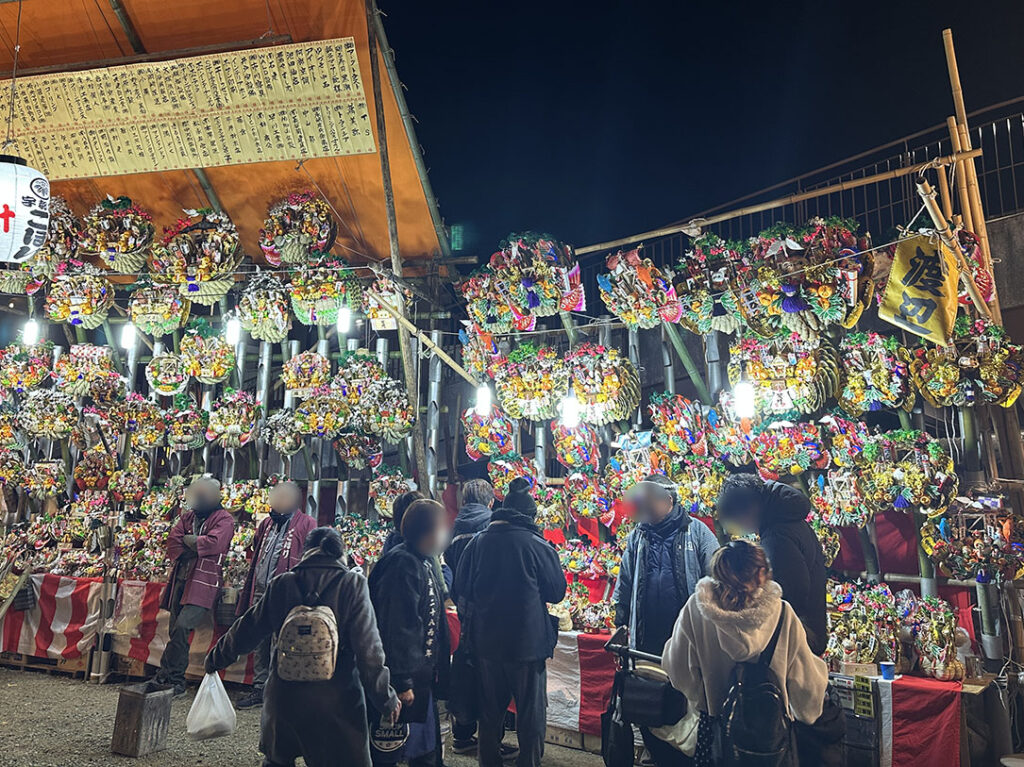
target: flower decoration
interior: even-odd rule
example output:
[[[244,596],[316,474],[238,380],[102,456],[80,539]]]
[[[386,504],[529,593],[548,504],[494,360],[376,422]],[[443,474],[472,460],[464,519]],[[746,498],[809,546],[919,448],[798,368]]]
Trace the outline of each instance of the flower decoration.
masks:
[[[519,234],[511,234],[502,245],[502,250],[492,255],[489,266],[501,281],[499,292],[508,295],[513,313],[518,316],[544,317],[563,311],[581,311],[585,306],[585,295],[580,279],[580,271],[571,248],[547,235],[528,232]]]
[[[368,389],[365,400],[361,405],[359,412],[359,420],[364,431],[370,434],[378,436],[385,441],[392,444],[399,442],[411,433],[415,423],[415,415],[409,401],[408,392],[404,384],[389,378],[389,379],[372,383]]]
[[[243,480],[227,483],[223,486],[221,492],[221,503],[224,509],[232,512],[236,512],[242,510],[251,497],[259,490],[259,480]]]
[[[122,388],[120,377],[113,366],[113,361],[109,347],[86,344],[76,344],[71,346],[68,354],[58,357],[54,364],[52,375],[57,389],[73,397],[78,398],[90,395],[97,400],[104,400],[113,398],[107,394],[119,394]]]
[[[1012,581],[1024,564],[1021,549],[1003,539],[996,528],[971,528],[963,524],[954,514],[937,520],[928,520],[922,525],[921,536],[922,547],[942,573],[950,577],[962,580],[975,580],[981,583]]]
[[[413,301],[413,294],[408,288],[398,285],[393,279],[383,274],[378,274],[370,288],[363,293],[362,306],[363,311],[371,321],[371,326],[376,330],[384,330],[397,328],[397,322],[391,313],[384,309],[381,300],[394,308],[404,308],[407,312]]]
[[[0,485],[15,487],[21,485],[25,469],[24,461],[20,452],[6,448],[0,450]]]
[[[224,560],[223,577],[224,586],[239,589],[243,589],[250,567],[249,556],[255,536],[255,526],[250,524],[236,524],[231,543]]]
[[[114,288],[108,280],[90,268],[84,268],[79,271],[62,273],[55,276],[46,298],[46,310],[48,318],[55,322],[60,322],[90,330],[102,325],[114,303]]]
[[[281,410],[267,418],[263,426],[262,439],[267,442],[282,456],[292,456],[301,450],[304,444],[303,436],[299,429],[294,412],[290,410]]]
[[[839,347],[840,365],[843,376],[842,383],[838,396],[840,407],[851,415],[860,416],[863,412],[902,408],[908,410],[913,407],[914,397],[909,373],[910,355],[894,336],[885,336],[872,332],[849,333],[841,342]]]
[[[640,403],[640,381],[636,368],[630,360],[620,355],[616,349],[585,343],[576,348],[565,357],[571,387],[579,403],[581,420],[594,425],[600,425],[624,419],[630,416]]]
[[[23,488],[32,498],[41,501],[49,497],[56,496],[65,492],[67,488],[67,482],[64,462],[60,460],[44,460],[33,463],[23,474]]]
[[[565,363],[557,354],[553,348],[545,347],[538,348],[531,343],[521,345],[509,355],[507,363],[495,370],[495,378],[497,397],[502,409],[512,418],[540,421],[554,418],[558,413],[558,404],[567,391],[569,382],[569,370]]]
[[[124,273],[134,273],[140,270],[153,243],[155,232],[150,214],[138,207],[127,197],[108,197],[95,206],[83,220],[78,249],[82,255],[95,256],[105,268]]]
[[[464,367],[480,379],[491,376],[491,372],[506,362],[491,334],[467,321],[463,321],[464,327],[459,330],[459,338],[462,345],[462,362]]]
[[[872,516],[872,509],[865,501],[857,481],[857,474],[848,468],[830,470],[826,473],[819,474],[811,484],[810,500],[812,508],[822,524],[834,527],[842,527],[846,526],[863,527],[869,522]]]
[[[677,266],[676,273],[681,279],[676,288],[682,314],[679,321],[692,332],[704,334],[713,331],[732,333],[743,324],[743,317],[733,285],[737,270],[741,264],[738,248],[726,242],[714,234],[706,233],[694,239],[692,249]]]
[[[494,490],[495,497],[500,501],[504,500],[507,494],[509,486],[513,480],[519,477],[525,477],[531,484],[531,495],[537,492],[538,485],[534,463],[514,452],[503,455],[491,457],[488,467],[488,476]]]
[[[830,451],[834,465],[843,468],[852,468],[856,466],[865,442],[870,436],[866,423],[859,421],[852,421],[832,415],[828,415],[819,420],[823,428],[823,433],[826,437],[830,446]]]
[[[386,380],[388,376],[384,368],[373,353],[365,349],[358,349],[350,352],[343,353],[340,359],[338,370],[330,384],[332,388],[337,389],[346,400],[354,407],[359,406],[364,400],[372,383]]]
[[[953,337],[948,345],[936,347],[923,346],[915,350],[909,369],[915,386],[929,403],[936,407],[955,406],[962,407],[983,404],[993,404],[1011,408],[1021,393],[1021,372],[1024,365],[1024,348],[1009,341],[1005,329],[982,319],[972,320],[966,317],[958,317],[954,325]]]
[[[114,547],[118,563],[119,577],[129,580],[154,581],[160,582],[166,580],[169,566],[165,551],[166,542],[170,529],[170,524],[159,520],[130,523],[116,533]]]
[[[182,327],[189,317],[191,302],[184,298],[174,286],[168,285],[148,284],[134,291],[129,304],[130,319],[140,332],[159,338]]]
[[[680,395],[667,393],[661,394],[651,394],[649,407],[658,445],[666,452],[674,456],[691,454],[704,457],[708,452],[708,434],[710,427],[705,418],[702,406]]]
[[[233,273],[243,259],[237,228],[225,213],[208,209],[184,211],[186,215],[164,231],[163,237],[153,249],[148,261],[153,281],[175,285],[183,297],[194,303],[209,307],[223,297],[234,284]]]
[[[242,510],[260,522],[261,520],[273,510],[270,504],[270,487],[257,487],[245,502]]]
[[[140,394],[134,392],[129,394],[124,402],[119,404],[116,408],[124,425],[124,429],[131,437],[132,446],[144,450],[156,447],[163,443],[165,435],[165,424],[163,415],[157,405],[143,398]]]
[[[411,490],[410,480],[402,474],[401,470],[395,467],[379,466],[374,472],[369,487],[368,501],[376,511],[379,518],[387,520],[392,518],[393,511],[393,504],[400,496]]]
[[[487,457],[506,454],[514,450],[513,432],[514,424],[501,410],[497,405],[492,405],[490,413],[486,416],[482,416],[476,412],[475,408],[469,408],[462,414],[461,421],[465,435],[467,455],[474,461]]]
[[[362,287],[348,265],[341,261],[321,260],[301,268],[292,275],[289,289],[292,307],[296,318],[304,325],[328,326],[336,323],[338,311],[343,305],[359,307],[362,299]]]
[[[507,283],[489,268],[484,268],[471,275],[458,286],[466,305],[466,310],[471,322],[488,334],[506,334],[514,329],[522,331],[532,330],[537,320],[532,314],[524,315],[515,315],[509,301]]]
[[[79,415],[77,406],[70,396],[54,389],[37,390],[27,392],[18,414],[18,424],[20,429],[28,435],[35,438],[63,439],[69,436],[77,423]]]
[[[808,516],[806,520],[815,534],[823,550],[825,566],[830,567],[838,555],[841,547],[841,537],[839,531],[834,527],[825,523],[820,516],[812,511]]]
[[[756,411],[763,416],[790,417],[812,413],[822,408],[827,400],[837,394],[839,383],[839,364],[835,350],[827,342],[817,339],[805,339],[793,334],[785,338],[765,341],[750,337],[741,339],[730,348],[730,357],[727,370],[730,383],[734,385],[744,378],[754,386]]]
[[[341,433],[332,443],[338,454],[339,460],[353,470],[358,470],[368,467],[375,469],[381,464],[383,457],[381,442],[376,438],[356,433]]]
[[[820,428],[814,423],[799,423],[791,425],[781,425],[763,430],[752,438],[750,445],[752,457],[761,476],[767,480],[778,480],[785,476],[800,474],[810,469],[821,470],[827,469],[831,462],[831,457],[823,440]]]
[[[329,359],[313,351],[305,351],[284,362],[281,377],[285,390],[299,398],[306,398],[316,389],[327,385],[331,380],[331,364]]]
[[[25,446],[25,441],[23,436],[20,432],[17,419],[17,410],[13,405],[5,403],[0,403],[0,450],[12,450],[19,449]]]
[[[238,303],[238,315],[242,326],[255,339],[276,343],[286,340],[291,327],[291,320],[288,290],[278,277],[271,273],[257,273],[247,284],[243,290]]]
[[[307,262],[313,253],[326,253],[333,246],[337,233],[337,223],[327,202],[321,197],[307,190],[301,193],[293,193],[269,209],[268,216],[260,233],[260,247],[269,264],[277,266],[283,262],[290,264]]]
[[[75,466],[73,474],[75,483],[79,490],[92,489],[103,489],[107,487],[111,476],[117,468],[117,460],[103,446],[96,446],[82,453]]]
[[[536,501],[538,509],[536,517],[536,522],[541,529],[549,531],[560,531],[567,525],[567,509],[561,493],[553,488],[539,483],[536,490]]]
[[[81,517],[84,523],[81,531],[68,531],[76,538],[81,538],[83,544],[88,535],[88,525],[94,522],[103,523],[111,512],[111,502],[109,493],[104,490],[87,489],[76,493],[69,507],[70,514],[74,517]]]
[[[197,405],[194,398],[178,395],[175,399],[173,407],[163,412],[163,416],[166,432],[166,442],[169,449],[175,452],[200,449],[205,443],[206,431],[208,427],[209,414]]]
[[[956,681],[965,678],[965,668],[957,653],[957,636],[959,624],[959,610],[949,603],[936,597],[918,598],[908,591],[900,593],[915,607],[902,607],[904,630],[909,629],[914,639],[914,646],[919,656],[920,669],[928,675],[942,681]]]
[[[48,230],[46,240],[41,248],[23,265],[36,280],[51,279],[61,265],[75,258],[78,250],[80,223],[63,197],[55,196],[50,197]]]
[[[614,514],[611,500],[601,476],[590,468],[570,473],[565,479],[563,498],[566,503],[568,512],[574,519],[597,519],[607,526],[611,524]]]
[[[650,259],[641,259],[638,248],[625,253],[621,251],[608,257],[605,263],[610,273],[598,275],[597,280],[602,299],[609,310],[625,323],[630,330],[657,328],[662,322],[678,322],[683,310],[671,280],[672,274],[663,275]]]
[[[385,525],[353,515],[344,518],[340,525],[345,550],[357,565],[364,567],[369,567],[376,563],[380,556],[384,543],[392,528],[388,525]]]
[[[342,432],[349,423],[351,412],[348,402],[339,390],[331,387],[322,387],[313,391],[310,397],[296,407],[294,418],[296,427],[300,434],[323,438],[332,439]]]
[[[257,428],[261,409],[252,394],[244,391],[229,391],[225,395],[214,403],[209,419],[206,435],[207,440],[229,449],[237,449],[249,443],[255,435]]]
[[[114,472],[110,478],[109,489],[114,498],[119,501],[136,504],[142,500],[148,489],[148,481],[150,469],[149,461],[140,453],[134,451],[128,458],[125,467]]]
[[[599,467],[600,456],[599,439],[597,434],[593,427],[581,421],[575,428],[567,428],[558,419],[551,421],[551,430],[556,460],[563,466],[572,471],[579,471],[587,468],[596,472]],[[511,449],[511,441],[512,433],[510,428],[509,433],[509,449]]]
[[[202,384],[214,384],[226,380],[230,375],[236,364],[235,349],[207,323],[203,321],[194,323],[190,330],[182,339],[180,345],[181,356],[188,368],[189,374]]]
[[[652,431],[628,433],[619,437],[619,450],[610,456],[605,472],[605,480],[609,495],[614,500],[620,499],[627,490],[635,484],[654,473],[667,474],[668,470],[666,456],[654,447]]]
[[[9,392],[21,393],[39,386],[50,374],[54,346],[50,341],[29,346],[19,343],[12,343],[0,351],[0,388]]]
[[[897,430],[873,436],[866,441],[858,465],[859,471],[858,482],[861,493],[871,508],[877,513],[893,509],[911,513],[917,511],[931,517],[940,516],[956,493],[959,481],[952,460],[941,443],[923,432],[911,430]]]
[[[676,484],[680,504],[691,516],[714,517],[719,493],[728,474],[724,463],[711,457],[699,457],[691,455],[679,458],[670,465],[669,476]]]
[[[179,514],[183,500],[183,488],[181,483],[173,483],[154,487],[145,494],[139,506],[139,513],[144,518],[155,520],[171,520]]]
[[[183,357],[172,352],[166,352],[154,356],[145,368],[145,376],[152,392],[162,396],[174,396],[184,391],[190,382],[189,364]]]

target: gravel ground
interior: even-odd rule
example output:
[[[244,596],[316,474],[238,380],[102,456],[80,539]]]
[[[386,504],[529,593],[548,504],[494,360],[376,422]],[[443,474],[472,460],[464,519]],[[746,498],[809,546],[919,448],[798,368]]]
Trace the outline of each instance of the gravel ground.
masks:
[[[238,731],[231,737],[199,742],[190,740],[185,733],[185,720],[195,688],[191,688],[188,696],[174,702],[166,750],[138,759],[115,756],[109,752],[119,685],[98,686],[59,676],[0,668],[0,767],[80,767],[84,765],[138,765],[142,767],[183,767],[187,765],[208,765],[212,767],[257,767],[262,763],[257,749],[259,722],[259,710],[238,711]],[[544,763],[553,767],[600,767],[600,757],[579,751],[547,745]],[[460,757],[449,752],[445,760],[449,767],[470,767],[477,764],[475,757]]]

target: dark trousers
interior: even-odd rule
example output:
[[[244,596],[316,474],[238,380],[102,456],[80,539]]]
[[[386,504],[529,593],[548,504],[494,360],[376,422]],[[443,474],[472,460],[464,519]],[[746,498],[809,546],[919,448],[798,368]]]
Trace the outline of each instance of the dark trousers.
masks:
[[[191,605],[181,605],[179,600],[175,600],[170,623],[169,640],[165,648],[158,677],[160,681],[178,686],[185,686],[185,674],[189,660],[190,638],[194,629],[201,625],[211,611],[207,608]]]
[[[268,634],[254,650],[254,677],[253,686],[255,691],[262,691],[266,684],[269,674],[270,665],[272,654],[274,650],[272,636]]]
[[[651,733],[649,729],[641,727],[640,731],[643,742],[652,760],[657,767],[689,767],[694,764],[694,760]]]
[[[478,659],[480,692],[479,705],[478,759],[481,767],[501,767],[503,763],[500,750],[504,729],[505,714],[512,699],[516,702],[516,727],[520,752],[516,762],[517,767],[539,767],[543,754],[546,729],[546,665],[544,661],[515,663]]]
[[[459,741],[463,741],[471,739],[476,735],[477,727],[477,721],[473,721],[465,722],[455,718],[452,724],[452,734],[453,740]]]

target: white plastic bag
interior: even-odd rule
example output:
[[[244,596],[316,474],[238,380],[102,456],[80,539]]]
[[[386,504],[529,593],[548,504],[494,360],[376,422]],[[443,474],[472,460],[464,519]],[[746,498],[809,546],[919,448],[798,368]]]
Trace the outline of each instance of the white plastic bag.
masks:
[[[186,720],[188,735],[196,740],[204,740],[233,734],[236,728],[236,714],[219,675],[215,673],[206,675],[202,681]]]

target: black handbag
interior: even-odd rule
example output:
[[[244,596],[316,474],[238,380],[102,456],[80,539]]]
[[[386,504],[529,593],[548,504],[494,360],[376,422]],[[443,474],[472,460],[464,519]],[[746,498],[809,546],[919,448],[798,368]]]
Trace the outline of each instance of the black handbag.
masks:
[[[643,727],[660,727],[674,724],[685,716],[687,709],[686,697],[667,682],[649,679],[639,676],[633,669],[625,669],[617,672],[621,701],[621,714],[624,721]]]
[[[621,708],[620,685],[621,677],[617,676],[613,685],[613,689],[608,708],[601,716],[601,748],[603,761],[606,767],[633,767],[634,761],[634,739],[632,725],[622,719]]]

